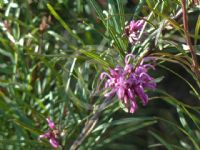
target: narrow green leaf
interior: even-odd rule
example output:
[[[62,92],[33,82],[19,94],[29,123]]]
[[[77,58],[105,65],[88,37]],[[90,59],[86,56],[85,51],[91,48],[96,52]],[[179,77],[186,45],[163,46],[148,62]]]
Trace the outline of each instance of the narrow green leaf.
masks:
[[[183,77],[174,71],[162,65],[159,65],[160,67],[165,69],[171,72],[175,75],[180,78],[190,86],[190,87],[193,91],[197,97],[198,98],[200,99],[200,95],[199,94],[192,84]]]
[[[200,33],[199,35],[200,31],[200,16],[199,14],[198,18],[195,29],[195,35],[194,40],[194,44],[197,45],[198,38],[199,40],[200,38]]]
[[[152,131],[149,131],[149,133],[159,141],[169,150],[173,150],[172,146],[170,145],[172,144],[167,143],[164,139],[159,136],[159,135]]]
[[[37,135],[42,133],[37,129],[32,128],[28,126],[22,122],[18,120],[14,119],[12,121],[24,129],[31,131],[33,133],[37,134]]]
[[[121,137],[129,133],[137,130],[151,125],[157,123],[157,121],[143,121],[145,122],[141,122],[140,124],[133,124],[135,123],[130,124],[127,126],[120,126],[117,128],[112,130],[112,136],[110,137],[108,137],[102,141],[101,142],[101,143],[95,146],[99,147],[104,146],[106,144],[108,144],[113,141],[120,137]]]
[[[77,40],[83,45],[84,45],[83,41],[81,40],[77,34],[72,31],[68,25],[58,14],[53,7],[49,4],[47,4],[47,6],[51,13],[60,23],[69,33],[69,34]]]
[[[100,56],[94,53],[85,51],[86,50],[80,50],[80,52],[87,56],[88,56],[88,57],[93,59],[101,64],[106,67],[109,67],[110,65],[107,61],[103,60]]]

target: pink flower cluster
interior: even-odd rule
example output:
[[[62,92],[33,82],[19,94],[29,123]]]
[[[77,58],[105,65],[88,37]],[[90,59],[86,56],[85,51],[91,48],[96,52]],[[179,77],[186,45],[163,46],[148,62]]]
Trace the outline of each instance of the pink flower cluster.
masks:
[[[127,54],[125,58],[125,67],[118,66],[114,69],[110,69],[110,74],[103,72],[100,77],[101,80],[105,78],[106,77],[108,78],[106,82],[105,83],[105,88],[107,88],[111,90],[103,96],[107,97],[111,97],[110,98],[116,95],[117,95],[119,99],[123,102],[128,109],[130,113],[134,113],[135,112],[137,108],[136,97],[137,95],[142,101],[143,105],[146,105],[148,102],[148,95],[145,93],[144,88],[154,89],[156,88],[156,84],[153,79],[147,72],[149,68],[155,69],[153,65],[148,64],[144,64],[144,61],[149,58],[144,58],[140,64],[135,68],[128,62],[129,57],[135,57],[131,54]]]
[[[141,29],[142,29],[144,22],[144,20],[137,20],[139,21],[132,20],[125,28],[125,35],[127,36],[130,43],[133,44],[137,41],[139,40],[139,34]]]
[[[55,148],[58,148],[60,146],[58,140],[58,130],[55,125],[53,121],[52,122],[49,118],[45,119],[47,120],[49,128],[49,131],[39,136],[39,140],[43,138],[49,139],[50,144]]]

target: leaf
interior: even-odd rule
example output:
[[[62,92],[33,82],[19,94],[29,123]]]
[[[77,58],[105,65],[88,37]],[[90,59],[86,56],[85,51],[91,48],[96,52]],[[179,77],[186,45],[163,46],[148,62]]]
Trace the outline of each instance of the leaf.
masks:
[[[29,145],[36,147],[35,148],[39,146],[37,145],[48,147],[46,148],[51,148],[51,146],[49,144],[35,140],[17,140],[3,139],[4,140],[0,140],[0,146],[1,144],[5,146],[6,145],[13,145],[17,144],[18,145],[23,144],[24,146],[24,142],[25,143]]]
[[[133,120],[133,123],[129,123],[127,126],[123,126],[121,125],[114,129],[112,129],[112,134],[111,132],[112,136],[110,137],[108,137],[99,142],[101,144],[97,144],[96,147],[101,147],[112,142],[113,141],[129,133],[140,129],[154,124],[158,122],[154,120],[155,121],[142,121],[141,123],[137,124],[136,125]]]
[[[119,13],[120,15],[119,14],[120,24],[120,28],[123,29],[125,25],[125,21],[124,12],[124,7],[121,0],[117,0],[117,4]]]
[[[190,140],[193,144],[196,149],[199,149],[200,147],[199,147],[197,142],[196,142],[194,137],[189,134],[186,130],[182,128],[178,125],[173,122],[170,121],[162,118],[156,117],[158,119],[174,127],[179,130],[186,135],[186,138],[187,136],[189,140],[190,138]]]
[[[180,78],[190,86],[190,87],[193,91],[196,96],[196,97],[200,99],[200,95],[199,94],[192,84],[183,77],[174,71],[162,65],[159,65],[160,67],[165,69],[171,72],[175,75]]]
[[[81,49],[80,52],[87,56],[88,56],[88,57],[93,59],[101,64],[106,67],[109,67],[110,65],[107,61],[103,60],[100,56],[94,53],[85,51],[86,50]]]
[[[163,76],[157,78],[156,79],[155,77],[154,82],[158,83],[162,81],[165,77]]]
[[[160,16],[165,19],[178,30],[183,31],[183,30],[177,22],[173,19],[172,19],[166,15],[162,13],[158,12],[160,11],[155,8],[155,10],[150,4],[150,2],[146,3],[148,4],[150,10],[159,16]]]
[[[95,132],[101,130],[105,128],[105,126],[111,127],[112,126],[118,126],[126,124],[134,124],[136,125],[146,121],[154,121],[154,118],[150,117],[134,117],[130,118],[125,118],[118,120],[113,121],[108,124],[106,123],[100,125],[96,128],[95,129],[93,132]]]
[[[151,135],[159,141],[161,142],[159,143],[161,143],[169,150],[173,150],[172,146],[170,145],[172,144],[167,143],[164,139],[159,136],[159,135],[152,131],[148,131]]]
[[[24,129],[31,131],[33,133],[37,134],[37,135],[42,133],[37,129],[32,128],[28,126],[22,122],[18,120],[14,119],[12,120],[10,121],[12,121]]]
[[[195,34],[194,41],[194,45],[198,45],[197,44],[198,39],[200,39],[200,33],[199,35],[200,31],[200,16],[199,14],[198,18],[195,29]]]
[[[112,40],[114,41],[114,45],[113,45],[115,48],[119,53],[122,58],[125,54],[125,51],[127,51],[127,45],[124,41],[122,37],[123,32],[122,34],[121,32],[123,31],[119,25],[120,24],[114,12],[116,12],[114,8],[115,7],[114,4],[113,0],[109,0],[109,5],[108,3],[109,11],[110,12],[104,11],[106,15],[107,18],[105,18],[103,12],[98,5],[95,0],[89,0],[90,4],[93,6],[99,17],[103,23],[106,29],[106,34],[108,34],[111,39],[109,40],[113,41]]]
[[[47,4],[47,6],[51,13],[60,23],[68,32],[69,34],[77,40],[83,45],[84,45],[83,41],[81,40],[77,34],[72,31],[68,25],[58,14],[50,4]]]

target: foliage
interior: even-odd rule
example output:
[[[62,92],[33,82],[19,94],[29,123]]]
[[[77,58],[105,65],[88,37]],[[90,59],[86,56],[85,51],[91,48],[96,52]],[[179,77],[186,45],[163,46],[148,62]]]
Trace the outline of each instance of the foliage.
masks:
[[[200,149],[200,122],[199,118],[200,112],[200,82],[198,75],[200,67],[194,65],[194,59],[190,49],[184,39],[192,39],[193,54],[199,59],[200,49],[199,45],[200,37],[200,25],[199,6],[194,1],[188,0],[186,4],[189,24],[189,32],[184,28],[183,23],[184,18],[180,10],[183,6],[183,1],[176,0],[172,1],[168,0],[159,1],[151,0],[130,1],[122,0],[109,0],[105,1],[89,0],[53,0],[43,0],[39,1],[31,0],[24,1],[14,0],[2,0],[0,4],[0,93],[0,145],[1,149],[16,150],[39,149],[53,149],[47,140],[38,140],[38,136],[44,133],[48,128],[45,118],[50,117],[62,133],[60,140],[61,147],[58,149],[73,149],[73,146],[80,149],[131,149],[181,149]],[[124,58],[127,53],[132,53],[136,55],[133,65],[138,64],[144,56],[154,57],[156,61],[156,70],[151,73],[158,85],[156,91],[146,91],[150,97],[150,102],[144,108],[140,102],[138,110],[132,115],[123,111],[123,107],[119,102],[117,97],[108,100],[104,98],[103,82],[99,78],[100,74],[118,65],[123,66]],[[124,33],[124,28],[131,19],[144,19],[145,23],[140,33],[141,42],[131,45]]]

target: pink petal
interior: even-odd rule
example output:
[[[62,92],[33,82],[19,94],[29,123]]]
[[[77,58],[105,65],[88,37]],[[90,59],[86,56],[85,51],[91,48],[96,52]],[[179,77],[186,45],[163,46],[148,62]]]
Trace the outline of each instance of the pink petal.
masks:
[[[153,79],[145,72],[144,72],[139,75],[140,79],[144,81],[145,82],[151,81]]]
[[[143,20],[139,20],[135,23],[137,24],[137,29],[140,30],[142,28],[145,21]]]
[[[118,74],[116,70],[112,69],[108,70],[110,71],[111,76],[117,76]]]
[[[48,133],[45,133],[41,135],[39,135],[38,139],[41,140],[39,139],[45,138],[49,138],[50,136],[50,132],[46,132]]]
[[[155,66],[154,66],[150,64],[145,64],[144,67],[148,69],[150,68],[154,70],[155,70]]]
[[[125,95],[123,100],[126,105],[128,102],[128,97]]]
[[[146,105],[148,102],[148,98],[147,93],[146,95],[143,88],[140,84],[139,86],[135,87],[135,90],[137,94],[142,101],[143,105]]]
[[[147,82],[149,83],[144,83],[143,86],[144,88],[148,88],[154,90],[155,90],[156,86],[156,83],[154,82]]]
[[[117,73],[115,77],[118,77],[123,73],[124,69],[123,67],[119,66],[118,66],[114,69]]]
[[[132,20],[129,25],[129,29],[132,31],[133,29],[134,31],[136,27],[136,23],[135,20]]]
[[[58,148],[59,146],[59,145],[58,141],[54,138],[50,138],[49,141],[51,145],[55,148]]]
[[[101,72],[100,78],[101,80],[105,78],[106,76],[110,78],[112,77],[108,74],[109,73],[104,72],[102,74]]]
[[[52,122],[49,118],[45,119],[47,120],[49,128],[54,129],[55,129],[55,125],[53,121]]]
[[[119,99],[123,99],[124,98],[125,90],[123,87],[119,87],[118,91],[117,92],[118,97]]]
[[[134,113],[136,111],[137,107],[137,105],[135,101],[130,101],[131,106],[130,107],[130,113]]]
[[[127,92],[128,95],[131,100],[135,100],[135,98],[133,94],[133,93],[130,88],[129,88]]]
[[[113,90],[103,95],[106,96],[104,97],[110,98],[114,96],[116,92],[117,91]]]
[[[125,58],[125,64],[128,64],[128,58],[131,57],[132,57],[133,60],[135,57],[135,55],[134,55],[130,53],[131,54],[127,54]]]

